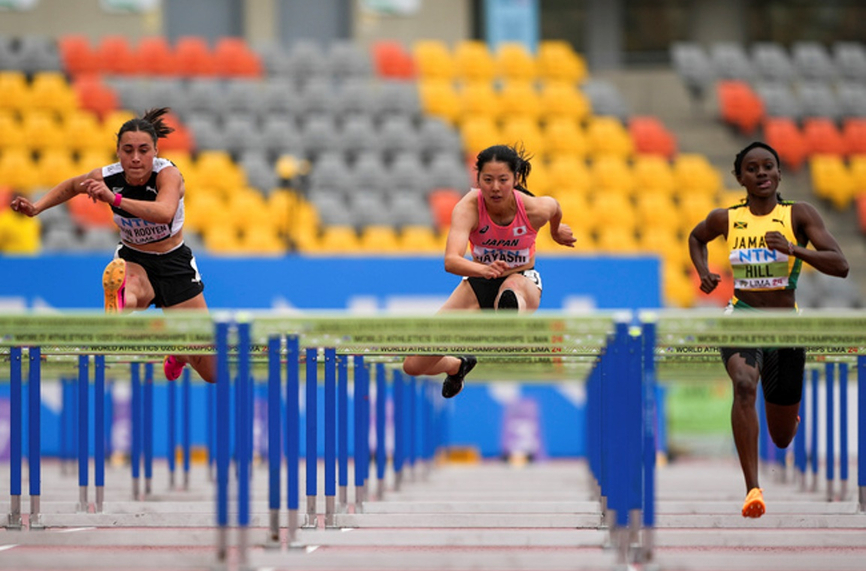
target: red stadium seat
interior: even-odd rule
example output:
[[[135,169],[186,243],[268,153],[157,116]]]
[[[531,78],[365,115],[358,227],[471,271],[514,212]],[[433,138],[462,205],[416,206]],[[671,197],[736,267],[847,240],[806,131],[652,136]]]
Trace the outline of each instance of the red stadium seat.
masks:
[[[633,141],[636,152],[643,154],[658,154],[671,160],[676,153],[677,148],[675,137],[663,124],[659,118],[646,116],[634,116],[629,121],[629,132]]]
[[[213,53],[215,63],[220,75],[228,77],[261,77],[263,70],[263,66],[259,56],[251,49],[243,39],[231,37],[224,37],[219,39],[215,45]]]
[[[400,42],[389,40],[378,40],[373,43],[372,48],[374,64],[377,75],[382,78],[403,79],[413,79],[415,76],[414,62],[411,53],[406,50]]]
[[[744,134],[751,135],[764,117],[764,106],[760,98],[746,82],[737,80],[722,80],[717,83],[717,94],[719,102],[721,118],[723,122],[736,126]]]
[[[775,117],[767,119],[764,123],[764,134],[765,142],[776,149],[784,165],[795,171],[801,168],[809,153],[808,144],[794,121],[789,118]]]
[[[213,76],[218,73],[214,56],[206,39],[198,36],[184,36],[177,39],[174,51],[176,60],[178,67],[179,74],[185,77],[206,76]]]
[[[822,118],[814,117],[803,120],[803,134],[810,154],[822,154],[843,155],[847,154],[847,145],[835,122],[828,118]]]
[[[91,44],[87,36],[78,34],[65,34],[58,39],[58,48],[64,69],[69,75],[74,76],[81,74],[88,74],[97,73],[100,68],[100,64],[98,55]]]
[[[166,38],[162,36],[148,36],[140,39],[135,49],[135,52],[140,72],[145,75],[160,76],[175,76],[179,74],[179,68],[175,54],[170,44]]]
[[[107,35],[102,38],[97,47],[96,52],[99,59],[101,71],[106,74],[123,75],[131,75],[139,73],[139,65],[133,49],[128,38],[123,35]]]
[[[860,117],[850,117],[843,122],[842,135],[846,148],[847,155],[866,154],[866,118]]]
[[[73,88],[78,98],[79,104],[81,108],[94,112],[101,118],[113,111],[118,109],[119,103],[119,99],[117,93],[110,87],[103,82],[99,76],[82,76],[74,80]]]

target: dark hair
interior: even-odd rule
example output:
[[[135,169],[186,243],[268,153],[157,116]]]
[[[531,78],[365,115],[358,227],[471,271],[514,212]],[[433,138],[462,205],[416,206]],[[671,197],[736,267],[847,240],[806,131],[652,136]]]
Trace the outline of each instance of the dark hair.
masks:
[[[734,172],[736,176],[740,176],[743,161],[748,152],[756,148],[761,148],[770,152],[775,158],[778,166],[781,168],[781,160],[776,150],[769,145],[760,141],[756,141],[751,143],[739,152],[736,156],[734,162]]]
[[[175,130],[173,128],[164,123],[163,116],[167,114],[171,109],[167,107],[157,108],[147,110],[142,116],[131,119],[125,122],[121,127],[117,135],[117,141],[119,146],[120,139],[123,134],[127,132],[145,132],[149,134],[156,146],[158,138],[164,138]]]
[[[479,174],[484,165],[490,162],[501,162],[506,163],[511,171],[514,175],[516,181],[515,188],[520,191],[530,196],[534,196],[526,187],[527,183],[527,179],[531,171],[530,156],[527,155],[523,147],[503,145],[494,145],[483,150],[477,155],[475,167]]]
[[[765,143],[760,141],[756,141],[751,143],[741,150],[736,156],[734,162],[734,174],[739,177],[742,171],[742,164],[746,155],[752,150],[756,148],[761,148],[770,152],[774,157],[780,170],[781,168],[781,161],[776,149]],[[781,193],[777,191],[776,195],[779,202],[783,201]],[[748,196],[744,201],[744,203],[748,204]]]

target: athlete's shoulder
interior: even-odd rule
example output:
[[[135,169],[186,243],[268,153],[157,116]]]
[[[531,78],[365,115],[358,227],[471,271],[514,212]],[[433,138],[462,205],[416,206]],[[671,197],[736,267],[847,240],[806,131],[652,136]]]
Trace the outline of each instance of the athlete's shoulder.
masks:
[[[177,168],[173,162],[168,159],[160,157],[155,157],[153,161],[153,172],[158,173],[164,169],[168,167],[173,167]]]
[[[103,179],[113,175],[119,174],[123,172],[123,168],[120,162],[118,162],[102,167],[102,171]]]

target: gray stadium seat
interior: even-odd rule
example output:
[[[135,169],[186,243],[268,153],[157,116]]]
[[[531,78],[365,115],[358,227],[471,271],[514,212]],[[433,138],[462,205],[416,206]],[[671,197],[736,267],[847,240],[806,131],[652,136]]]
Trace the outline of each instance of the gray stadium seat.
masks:
[[[352,175],[352,186],[360,193],[370,192],[379,194],[387,192],[389,185],[389,176],[380,155],[370,152],[360,155],[351,169]]]
[[[389,176],[391,192],[393,196],[408,195],[419,196],[424,195],[432,189],[428,180],[427,170],[416,154],[410,152],[402,154],[401,157],[393,161],[389,171]],[[408,158],[414,156],[415,160]]]
[[[245,151],[254,151],[265,152],[267,149],[265,140],[261,137],[261,129],[255,116],[251,114],[237,114],[226,116],[223,122],[222,132],[224,139],[224,148],[236,156],[240,155]]]
[[[837,100],[835,92],[829,84],[822,81],[803,81],[798,84],[797,90],[797,94],[800,104],[803,118],[814,117],[824,117],[839,120],[842,115],[841,108]]]
[[[758,76],[768,80],[787,82],[794,81],[797,77],[797,72],[789,54],[785,48],[780,44],[775,42],[757,42],[751,46],[752,59]]]
[[[459,159],[459,155],[453,151],[447,152],[441,152],[433,156],[428,166],[428,180],[432,188],[452,188],[464,193],[475,183],[470,178],[465,163]]]
[[[391,201],[390,213],[394,224],[401,227],[406,226],[424,226],[433,227],[433,219],[431,211],[424,194],[406,194],[400,193],[392,196]]]
[[[430,157],[440,152],[458,152],[462,147],[462,142],[459,133],[441,119],[432,117],[423,118],[418,129],[419,140],[420,146],[419,150],[425,157]]]
[[[333,117],[329,115],[314,115],[305,118],[301,129],[302,139],[304,150],[308,157],[313,159],[322,152],[339,148],[338,131]]]
[[[371,115],[365,114],[354,114],[343,119],[342,126],[339,138],[341,150],[345,153],[348,158],[354,159],[358,153],[365,149],[374,150],[378,152],[382,150],[383,142],[377,134],[377,130]]]
[[[196,150],[225,150],[222,128],[220,123],[213,114],[207,113],[195,113],[190,115],[187,121],[187,127],[192,134],[195,141]]]
[[[820,293],[816,301],[816,307],[825,308],[841,309],[848,308],[861,308],[863,304],[855,283],[849,280],[828,275],[816,272],[814,278],[818,289]]]
[[[801,41],[793,44],[791,50],[792,58],[800,76],[807,79],[830,81],[834,80],[837,76],[837,72],[833,61],[827,49],[821,44],[817,42]]]
[[[287,50],[287,60],[288,72],[292,78],[302,86],[311,80],[328,78],[328,70],[324,50],[319,44],[311,40],[302,39],[294,42]]]
[[[310,200],[317,209],[321,223],[326,226],[352,226],[356,224],[348,202],[345,198],[345,194],[334,192],[329,192],[322,190],[310,193]]]
[[[174,78],[153,78],[148,81],[147,87],[145,87],[146,95],[142,109],[167,106],[171,108],[174,113],[183,120],[189,115],[190,109],[187,104],[186,88],[182,80]]]
[[[351,205],[350,209],[353,225],[359,229],[366,226],[377,225],[394,225],[394,221],[391,214],[390,206],[384,193],[366,192],[360,189],[354,189],[350,195],[350,201]]]
[[[373,76],[373,68],[371,58],[368,50],[350,41],[338,41],[331,44],[327,50],[324,64],[332,78],[340,82],[355,78],[368,78]]]
[[[105,79],[106,84],[110,86],[116,93],[121,107],[140,114],[147,106],[149,99],[150,86],[151,82],[143,78],[114,76]]]
[[[226,113],[224,80],[212,78],[197,78],[189,81],[187,88],[187,104],[190,113],[201,111],[207,111],[215,114],[220,117]]]
[[[841,114],[845,117],[866,117],[866,85],[859,82],[846,81],[841,83],[837,87],[837,98],[839,105]]]
[[[738,79],[748,81],[752,81],[756,79],[755,68],[748,54],[743,46],[735,42],[718,42],[711,45],[709,52],[717,77],[727,79]]]
[[[266,42],[255,45],[253,49],[259,56],[262,62],[264,68],[268,76],[287,77],[291,75],[291,63],[288,57],[288,51],[283,45],[278,42]]]
[[[296,87],[294,83],[290,78],[284,77],[270,77],[264,83],[262,87],[263,93],[263,107],[260,111],[261,114],[268,113],[283,113],[287,115],[296,115],[300,106]]]
[[[261,141],[268,153],[274,158],[285,154],[299,156],[303,155],[304,149],[299,128],[294,118],[280,113],[264,115],[261,121]]]
[[[12,42],[10,69],[20,70],[30,74],[42,71],[62,71],[62,65],[55,40],[47,36],[28,34],[19,37]]]
[[[84,230],[79,249],[88,251],[111,252],[117,245],[119,241],[119,236],[117,231],[113,229],[101,228],[93,228]]]
[[[688,89],[693,99],[701,99],[716,80],[716,73],[712,60],[703,47],[694,42],[673,42],[670,47],[670,54],[673,67]]]
[[[43,232],[41,243],[42,250],[46,252],[69,252],[76,251],[81,249],[81,241],[74,227],[70,226],[58,226],[49,228]]]
[[[264,152],[248,150],[241,154],[238,161],[239,165],[244,171],[247,179],[248,185],[267,195],[279,184],[279,180],[272,163]]]
[[[392,115],[401,114],[413,118],[420,116],[421,111],[420,100],[416,83],[407,81],[384,81],[379,83],[374,101],[375,105],[375,113],[380,120]]]
[[[334,109],[335,89],[330,80],[318,78],[307,82],[303,88],[298,92],[298,107],[297,111],[302,117],[311,114],[330,114],[334,113]]]
[[[408,115],[391,115],[384,118],[378,131],[378,136],[382,149],[388,158],[401,151],[418,151],[420,148],[420,139],[418,134],[412,121]]]
[[[594,115],[604,115],[617,117],[623,122],[627,121],[630,114],[628,107],[623,97],[614,84],[608,81],[599,79],[592,79],[583,83],[580,87],[582,92],[590,99],[592,110]]]
[[[264,107],[265,97],[265,93],[262,87],[262,82],[255,79],[245,79],[235,78],[227,81],[225,85],[225,109],[227,113],[246,113],[257,114],[261,113]]]
[[[766,115],[770,117],[787,117],[797,121],[802,117],[802,110],[799,101],[788,84],[777,82],[757,82],[755,89],[756,93],[761,97],[765,108]]]
[[[376,103],[376,90],[374,84],[370,81],[366,79],[354,79],[346,80],[334,93],[333,102],[334,113],[344,117],[355,114],[363,114],[374,115],[377,108]]]
[[[835,66],[840,76],[844,80],[861,81],[866,81],[866,48],[861,42],[838,42],[833,45],[833,58]]]
[[[314,164],[310,176],[310,190],[311,194],[321,191],[327,192],[334,192],[342,195],[348,192],[353,184],[352,172],[342,155],[334,152],[323,153]]]

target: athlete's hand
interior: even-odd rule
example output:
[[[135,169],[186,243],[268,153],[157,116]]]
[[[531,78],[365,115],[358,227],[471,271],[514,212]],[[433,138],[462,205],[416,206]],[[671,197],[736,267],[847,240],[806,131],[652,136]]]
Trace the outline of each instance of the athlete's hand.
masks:
[[[89,178],[81,182],[81,184],[89,198],[95,203],[100,202],[105,202],[111,204],[114,200],[114,193],[106,186],[104,182]]]
[[[765,242],[768,248],[786,253],[788,253],[788,245],[789,241],[778,231],[770,231],[765,234]]]
[[[23,196],[17,196],[10,202],[10,208],[14,211],[29,217],[33,217],[40,213],[32,202],[27,198]]]
[[[707,294],[711,293],[717,287],[721,280],[721,275],[714,273],[708,273],[701,278],[700,290]]]
[[[574,237],[572,229],[566,224],[560,223],[556,232],[551,232],[551,235],[554,241],[559,244],[564,246],[573,248],[577,238]]]
[[[508,269],[508,266],[506,262],[500,260],[496,260],[489,265],[484,265],[481,277],[488,279],[493,279],[501,277]]]

